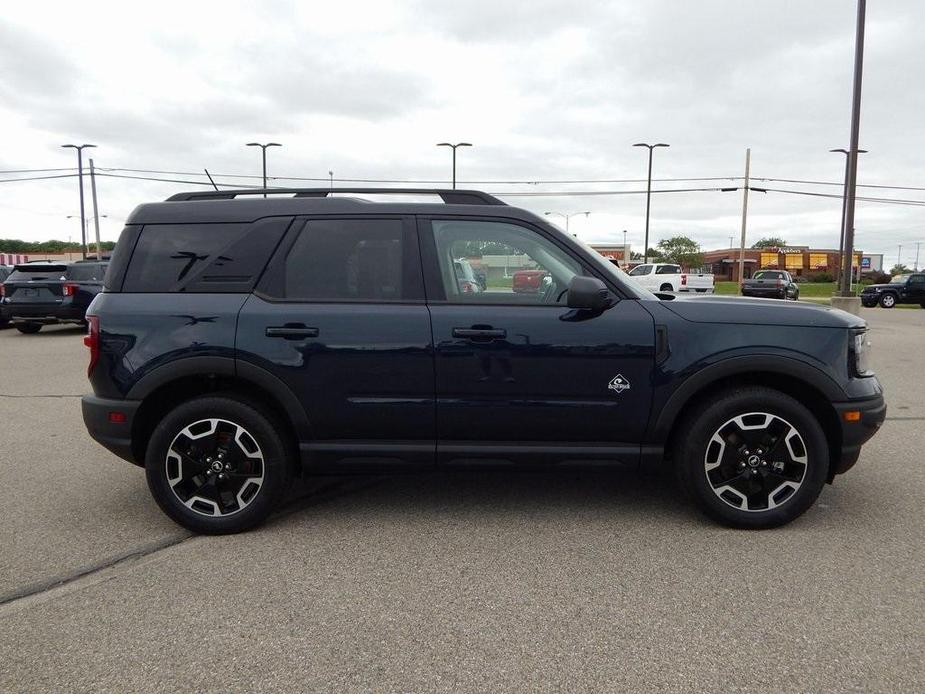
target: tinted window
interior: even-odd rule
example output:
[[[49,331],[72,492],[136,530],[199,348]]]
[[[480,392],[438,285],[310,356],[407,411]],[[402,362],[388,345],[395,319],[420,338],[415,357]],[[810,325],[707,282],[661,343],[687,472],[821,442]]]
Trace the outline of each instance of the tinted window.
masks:
[[[785,279],[785,275],[781,272],[773,271],[761,271],[754,274],[754,279],[772,280],[781,279]]]
[[[909,284],[921,285],[925,284],[925,275],[912,275],[909,280]]]
[[[76,264],[71,266],[67,274],[69,280],[76,282],[98,282],[102,280],[105,271],[98,263],[90,263],[86,264]]]
[[[66,279],[68,266],[59,264],[37,264],[18,265],[14,268],[8,279],[12,282],[41,281],[60,281]]]
[[[632,269],[628,274],[631,276],[639,276],[648,274],[652,266],[650,265],[641,265]]]
[[[655,274],[680,274],[681,270],[680,266],[672,265],[667,265],[656,268]]]
[[[412,278],[404,259],[404,234],[402,220],[309,220],[286,255],[282,285],[284,297],[289,299],[383,301],[413,298],[412,293],[406,286]]]
[[[552,304],[565,302],[564,293],[572,277],[581,273],[581,265],[563,250],[537,232],[514,224],[482,221],[447,221],[433,221],[434,237],[443,289],[448,302],[483,303]],[[477,266],[485,275],[487,288],[483,291],[474,278],[473,266]]]
[[[218,259],[223,249],[241,237],[249,225],[243,224],[201,224],[197,225],[146,225],[143,229],[128,268],[123,290],[129,292],[165,292],[182,290],[184,285],[203,270],[209,261]]]

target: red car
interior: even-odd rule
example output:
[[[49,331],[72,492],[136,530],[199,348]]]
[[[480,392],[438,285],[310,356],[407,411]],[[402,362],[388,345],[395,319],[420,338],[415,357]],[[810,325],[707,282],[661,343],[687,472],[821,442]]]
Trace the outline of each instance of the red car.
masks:
[[[542,287],[543,279],[550,274],[544,270],[522,270],[517,271],[513,274],[512,289],[514,293],[539,293]]]

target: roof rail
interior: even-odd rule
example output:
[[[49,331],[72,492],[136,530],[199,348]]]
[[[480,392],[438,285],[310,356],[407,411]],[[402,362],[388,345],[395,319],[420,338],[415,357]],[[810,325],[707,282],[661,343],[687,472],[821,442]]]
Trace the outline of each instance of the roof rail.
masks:
[[[485,192],[472,190],[458,190],[415,188],[273,188],[271,189],[247,189],[185,192],[171,195],[166,201],[187,201],[233,199],[246,196],[283,195],[299,198],[325,198],[331,193],[366,194],[424,194],[437,195],[447,204],[476,205],[507,205],[499,199]]]

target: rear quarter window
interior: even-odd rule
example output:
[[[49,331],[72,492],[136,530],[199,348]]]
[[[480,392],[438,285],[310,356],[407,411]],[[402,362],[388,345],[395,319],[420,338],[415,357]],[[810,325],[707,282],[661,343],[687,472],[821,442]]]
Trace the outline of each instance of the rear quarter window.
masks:
[[[126,271],[122,291],[138,293],[180,292],[219,293],[250,292],[290,221],[290,218],[270,218],[251,223],[209,224],[168,224],[146,225],[142,228]]]

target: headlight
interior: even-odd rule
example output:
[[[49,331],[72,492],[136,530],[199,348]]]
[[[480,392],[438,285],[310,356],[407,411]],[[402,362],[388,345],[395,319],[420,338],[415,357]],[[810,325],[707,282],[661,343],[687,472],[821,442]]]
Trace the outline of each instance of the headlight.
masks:
[[[870,356],[871,344],[868,339],[867,335],[867,331],[857,333],[853,334],[852,349],[852,353],[853,369],[856,375],[861,377],[870,376],[874,373],[870,365]]]

